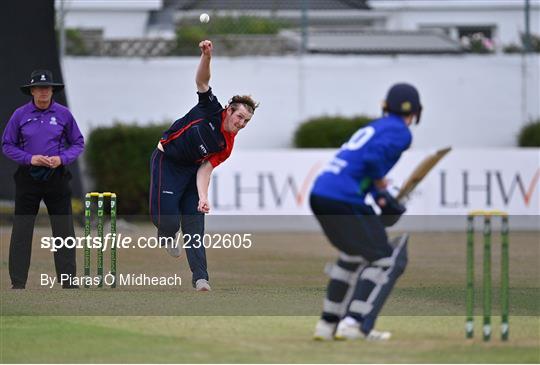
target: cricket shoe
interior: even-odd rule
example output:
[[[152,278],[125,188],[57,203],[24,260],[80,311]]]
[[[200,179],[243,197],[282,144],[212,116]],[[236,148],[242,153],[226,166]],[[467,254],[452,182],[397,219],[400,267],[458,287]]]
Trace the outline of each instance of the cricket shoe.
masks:
[[[360,329],[360,323],[353,318],[347,317],[340,322],[336,330],[335,339],[338,340],[345,340],[364,339],[370,341],[388,341],[391,337],[391,333],[386,331],[379,331],[372,329],[366,336]]]
[[[328,322],[328,321],[321,319],[317,322],[313,338],[314,340],[319,341],[326,341],[333,340],[334,338],[334,333],[336,329],[337,323]]]
[[[365,338],[369,341],[386,341],[390,339],[392,335],[391,336],[391,332],[385,331],[378,331],[373,329],[370,332]]]
[[[169,245],[167,244],[163,246],[166,250],[168,254],[172,257],[177,258],[181,256],[181,252],[180,247],[181,246],[176,243],[175,244]]]
[[[351,317],[347,317],[340,321],[337,327],[334,337],[337,340],[345,340],[364,339],[365,335],[361,332],[360,327],[360,323]]]
[[[195,287],[196,291],[204,292],[209,291],[211,291],[211,288],[207,280],[205,279],[198,279],[195,284]]]

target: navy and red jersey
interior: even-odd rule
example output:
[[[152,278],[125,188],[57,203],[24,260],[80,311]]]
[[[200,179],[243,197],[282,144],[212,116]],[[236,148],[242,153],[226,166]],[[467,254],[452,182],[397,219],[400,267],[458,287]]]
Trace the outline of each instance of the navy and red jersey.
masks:
[[[198,104],[191,109],[186,115],[174,122],[168,130],[164,132],[160,141],[166,157],[183,164],[201,164],[208,160],[215,168],[230,156],[233,147],[236,134],[225,131],[223,127],[223,122],[226,112],[210,88],[207,92],[201,93],[197,92],[199,99]]]

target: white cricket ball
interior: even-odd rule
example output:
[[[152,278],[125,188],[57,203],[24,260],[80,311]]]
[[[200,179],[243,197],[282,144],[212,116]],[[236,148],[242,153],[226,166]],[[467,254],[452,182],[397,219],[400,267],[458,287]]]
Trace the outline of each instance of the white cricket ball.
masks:
[[[201,23],[208,23],[210,19],[210,16],[206,13],[202,13],[199,18]]]

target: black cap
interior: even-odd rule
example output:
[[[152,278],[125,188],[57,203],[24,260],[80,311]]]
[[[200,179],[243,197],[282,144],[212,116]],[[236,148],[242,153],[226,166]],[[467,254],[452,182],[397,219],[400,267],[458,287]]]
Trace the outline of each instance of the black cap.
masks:
[[[24,94],[31,95],[30,89],[34,86],[53,86],[53,92],[57,92],[64,89],[64,84],[54,82],[52,72],[48,70],[34,70],[31,74],[29,83],[20,87],[21,90]]]

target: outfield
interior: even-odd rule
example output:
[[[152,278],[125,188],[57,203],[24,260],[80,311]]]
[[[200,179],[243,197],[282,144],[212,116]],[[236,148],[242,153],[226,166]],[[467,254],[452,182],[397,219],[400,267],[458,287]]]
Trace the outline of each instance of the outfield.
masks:
[[[494,317],[494,340],[484,344],[479,337],[481,317],[477,317],[476,338],[468,342],[464,337],[465,233],[412,233],[409,248],[409,265],[377,324],[379,328],[392,331],[395,337],[388,343],[344,342],[317,343],[310,339],[321,306],[326,280],[323,269],[325,263],[332,260],[335,252],[318,233],[255,233],[251,249],[210,249],[208,253],[211,281],[214,290],[210,293],[196,293],[190,286],[190,277],[185,256],[176,261],[159,249],[133,249],[119,252],[119,271],[164,275],[179,273],[184,281],[181,287],[129,287],[67,291],[39,287],[40,273],[53,274],[52,254],[38,247],[39,235],[49,234],[48,228],[36,227],[29,287],[24,291],[10,291],[7,264],[10,228],[4,224],[1,233],[1,362],[132,362],[260,362],[481,363],[540,363],[540,267],[539,232],[512,232],[510,237],[511,253],[510,342],[502,343],[499,339],[499,317]],[[494,314],[498,313],[499,244],[493,239]],[[153,234],[150,226],[142,225],[129,232],[132,236]],[[481,314],[481,276],[477,275],[477,316]],[[82,249],[77,260],[82,273]],[[477,263],[482,252],[477,244]],[[95,255],[92,262],[95,271]]]

